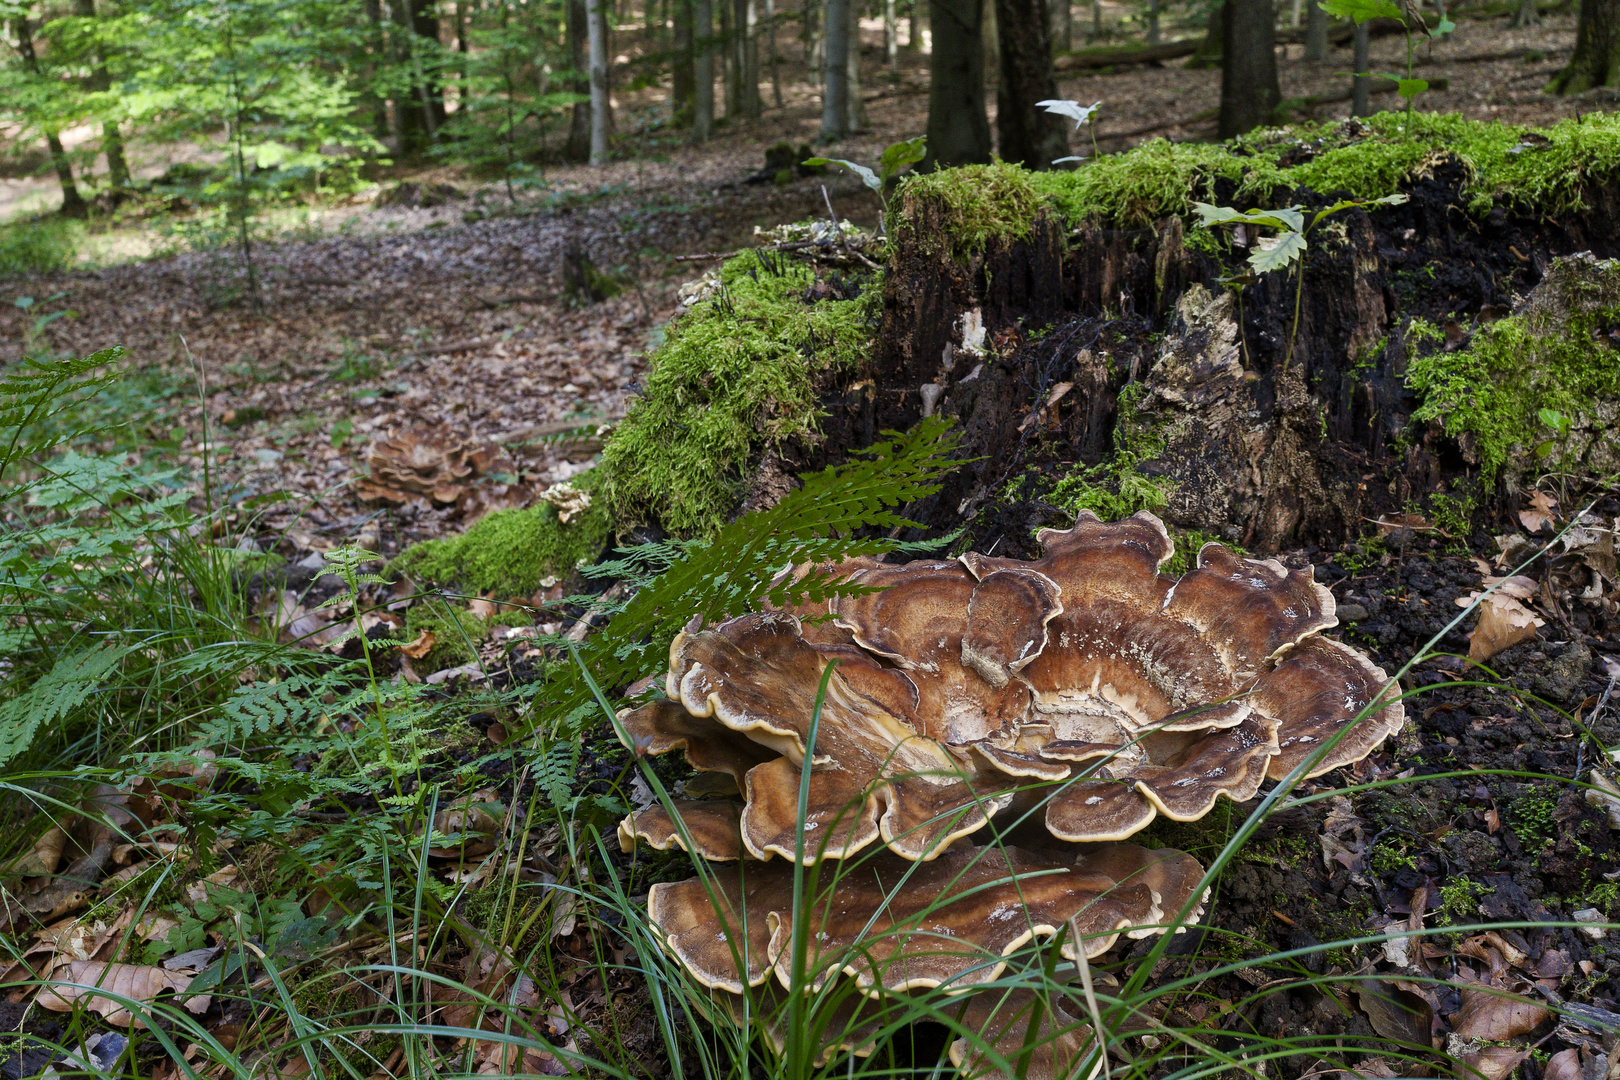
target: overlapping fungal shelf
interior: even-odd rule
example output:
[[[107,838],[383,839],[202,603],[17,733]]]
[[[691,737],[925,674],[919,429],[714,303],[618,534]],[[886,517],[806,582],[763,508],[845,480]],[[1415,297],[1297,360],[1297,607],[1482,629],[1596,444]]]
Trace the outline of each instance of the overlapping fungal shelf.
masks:
[[[1177,579],[1160,572],[1174,548],[1164,525],[1148,512],[1111,524],[1084,512],[1073,529],[1039,533],[1043,557],[1027,561],[977,555],[890,565],[863,558],[825,569],[865,591],[794,609],[758,611],[680,636],[672,643],[665,698],[621,715],[622,736],[639,755],[677,751],[730,797],[689,799],[640,811],[621,824],[621,843],[686,848],[710,863],[708,878],[654,886],[648,904],[667,945],[703,985],[736,995],[772,980],[790,987],[795,926],[810,933],[801,985],[842,977],[870,996],[934,986],[962,994],[998,977],[1007,956],[1031,940],[1069,930],[1062,948],[1071,959],[1105,952],[1119,936],[1156,934],[1189,903],[1203,868],[1182,852],[1121,843],[1162,814],[1181,822],[1199,819],[1222,797],[1242,803],[1328,746],[1305,774],[1313,776],[1365,757],[1404,721],[1397,688],[1361,652],[1322,634],[1336,624],[1333,599],[1308,573],[1206,544],[1195,569]],[[791,899],[794,858],[817,870],[817,893],[796,920]],[[973,837],[996,818],[1045,824],[1016,834],[1016,847]]]

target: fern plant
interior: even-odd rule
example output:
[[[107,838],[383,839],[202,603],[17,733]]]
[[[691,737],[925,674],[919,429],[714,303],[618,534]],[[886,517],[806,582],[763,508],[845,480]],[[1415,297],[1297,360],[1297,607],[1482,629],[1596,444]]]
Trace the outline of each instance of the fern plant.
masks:
[[[818,573],[772,585],[777,574],[790,563],[821,563],[851,556],[884,554],[906,546],[890,535],[917,524],[904,517],[903,508],[939,490],[943,477],[962,462],[953,456],[957,440],[947,419],[927,418],[908,434],[891,433],[846,465],[805,475],[799,488],[768,509],[752,512],[722,527],[713,539],[663,545],[628,557],[657,574],[644,581],[608,624],[580,647],[580,658],[604,688],[618,688],[662,669],[673,635],[695,615],[710,623],[751,609],[763,596],[780,605],[862,591]],[[553,668],[537,696],[535,715],[549,738],[574,738],[595,707],[591,690],[572,663]]]

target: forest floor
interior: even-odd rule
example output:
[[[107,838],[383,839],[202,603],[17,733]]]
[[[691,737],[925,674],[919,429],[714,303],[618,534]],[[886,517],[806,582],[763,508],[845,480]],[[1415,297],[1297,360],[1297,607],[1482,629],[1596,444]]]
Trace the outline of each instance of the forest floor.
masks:
[[[231,244],[0,283],[0,299],[34,298],[32,305],[0,304],[0,360],[34,345],[80,355],[118,343],[130,352],[113,407],[133,425],[109,446],[213,473],[211,482],[234,498],[289,492],[295,499],[256,510],[259,544],[288,569],[265,597],[290,623],[307,614],[292,593],[312,555],[358,540],[387,557],[420,540],[455,534],[492,509],[527,503],[590,457],[594,430],[622,418],[684,283],[716,264],[709,256],[752,244],[753,229],[836,212],[872,226],[878,201],[847,176],[748,184],[772,142],[814,142],[818,111],[813,94],[798,77],[784,82],[784,105],[747,124],[730,124],[705,148],[664,147],[655,159],[550,169],[546,194],[510,203],[501,188],[442,169],[401,171],[389,181],[455,185],[457,194],[435,206],[322,206],[296,234],[257,241],[248,265]],[[1411,682],[1434,688],[1411,705],[1412,731],[1357,768],[1359,781],[1482,769],[1477,783],[1452,776],[1411,784],[1351,806],[1325,802],[1273,818],[1231,870],[1211,924],[1232,936],[1197,960],[1191,943],[1165,964],[1209,963],[1329,940],[1455,922],[1569,919],[1576,910],[1615,907],[1613,816],[1571,787],[1485,774],[1512,768],[1573,780],[1592,765],[1582,723],[1608,745],[1620,744],[1620,641],[1566,619],[1496,658],[1497,685],[1479,685],[1449,656],[1424,662]],[[1441,631],[1508,545],[1400,532],[1341,550],[1284,553],[1290,565],[1314,564],[1341,604],[1349,638],[1393,671]],[[1453,1024],[1465,1003],[1458,977],[1565,994],[1607,1011],[1588,1027],[1565,1023],[1555,1046],[1602,1054],[1603,1026],[1619,1014],[1620,949],[1582,929],[1545,929],[1426,943],[1398,966],[1426,971],[1437,982],[1401,990]],[[1574,43],[1573,17],[1558,14],[1529,30],[1468,18],[1418,64],[1420,76],[1449,82],[1421,99],[1423,108],[1534,125],[1613,105],[1602,98],[1556,99],[1540,91]],[[1294,972],[1239,970],[1208,986],[1208,1001],[1237,1001],[1284,978],[1300,986],[1264,995],[1227,1030],[1279,1035],[1412,1036],[1410,1021],[1366,1006],[1358,1013],[1311,983],[1318,972],[1389,969],[1391,943],[1315,955]],[[1097,136],[1106,153],[1152,135],[1210,138],[1221,76],[1174,63],[1062,78],[1062,96],[1103,103]],[[411,428],[502,448],[509,465],[449,499],[380,509],[356,495],[372,446]],[[870,129],[824,153],[872,162],[887,144],[925,128],[924,59],[905,53],[897,80],[872,72],[866,83]],[[1291,46],[1281,72],[1286,97],[1330,96],[1346,89],[1347,52],[1308,66]],[[567,291],[564,268],[574,250],[623,283],[618,295],[593,303]],[[1205,830],[1165,828],[1157,838],[1207,857],[1227,818]],[[643,1008],[646,992],[583,981],[574,992]],[[1374,70],[1405,66],[1404,47],[1390,37],[1374,42]],[[649,1048],[640,1071],[661,1077],[670,1067]],[[1534,535],[1529,522],[1499,522],[1498,533]],[[1211,1005],[1196,1003],[1179,1022],[1202,1024]],[[581,782],[601,779],[602,762],[581,762]],[[1343,117],[1348,104],[1327,102],[1313,116]],[[1620,516],[1613,497],[1594,508],[1607,521]],[[1447,891],[1464,874],[1482,889]],[[1397,1075],[1391,1066],[1367,1066],[1363,1076]],[[1439,647],[1467,651],[1456,630]],[[36,1015],[29,1031],[57,1037]],[[0,1010],[0,1028],[23,1020]],[[486,656],[510,656],[490,641]]]

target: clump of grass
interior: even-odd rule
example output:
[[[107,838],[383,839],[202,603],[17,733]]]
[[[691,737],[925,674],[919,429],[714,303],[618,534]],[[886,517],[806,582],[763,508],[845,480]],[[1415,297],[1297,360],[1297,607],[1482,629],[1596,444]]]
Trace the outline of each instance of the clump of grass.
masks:
[[[613,519],[602,491],[605,486],[603,470],[597,469],[572,477],[570,484],[593,495],[592,505],[565,524],[550,504],[498,511],[481,519],[461,534],[412,545],[394,560],[392,567],[428,581],[474,593],[528,598],[546,577],[565,578],[583,563],[594,561],[603,551],[613,531]]]
[[[0,225],[0,278],[61,272],[70,268],[76,261],[79,246],[85,237],[83,223],[59,217],[47,217],[35,220]]]
[[[796,262],[767,262],[751,251],[729,260],[721,269],[722,294],[697,304],[691,312],[670,326],[664,343],[652,357],[645,391],[605,446],[606,501],[621,526],[652,519],[677,536],[710,535],[738,504],[743,469],[760,451],[815,431],[819,420],[818,389],[825,374],[854,369],[867,355],[879,310],[880,290],[868,281],[853,299],[821,299],[807,304],[803,296],[817,282],[813,270]]]

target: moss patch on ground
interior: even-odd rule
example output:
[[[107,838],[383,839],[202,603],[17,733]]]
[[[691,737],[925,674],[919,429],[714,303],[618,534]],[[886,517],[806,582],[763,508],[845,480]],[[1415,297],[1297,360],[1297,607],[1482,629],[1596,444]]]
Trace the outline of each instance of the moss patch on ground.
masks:
[[[1595,262],[1575,271],[1579,259],[1557,262],[1536,294],[1551,288],[1558,293],[1530,303],[1518,313],[1480,328],[1466,349],[1449,353],[1430,342],[1428,354],[1412,357],[1406,373],[1407,384],[1423,398],[1415,420],[1440,420],[1448,434],[1471,444],[1484,482],[1489,486],[1512,460],[1526,459],[1546,468],[1605,473],[1620,470],[1620,438],[1615,403],[1620,397],[1620,353],[1609,340],[1609,332],[1620,326],[1620,262]],[[1419,333],[1408,337],[1433,338],[1439,335]]]
[[[592,506],[563,524],[549,503],[495,512],[483,518],[460,535],[413,545],[395,559],[391,568],[449,587],[479,594],[493,592],[499,598],[528,598],[546,577],[564,577],[582,562],[595,561],[613,533],[612,515],[601,491],[605,481],[600,468],[576,476],[569,482],[576,488],[593,494]]]
[[[744,467],[762,450],[817,429],[819,383],[825,372],[851,370],[865,358],[874,336],[882,298],[878,283],[867,281],[853,299],[804,299],[816,282],[814,271],[798,261],[762,262],[755,252],[746,252],[726,262],[721,271],[722,293],[700,303],[669,327],[665,341],[652,357],[645,392],[611,436],[604,451],[606,502],[620,524],[654,520],[675,535],[706,536],[728,517],[739,503]]]

